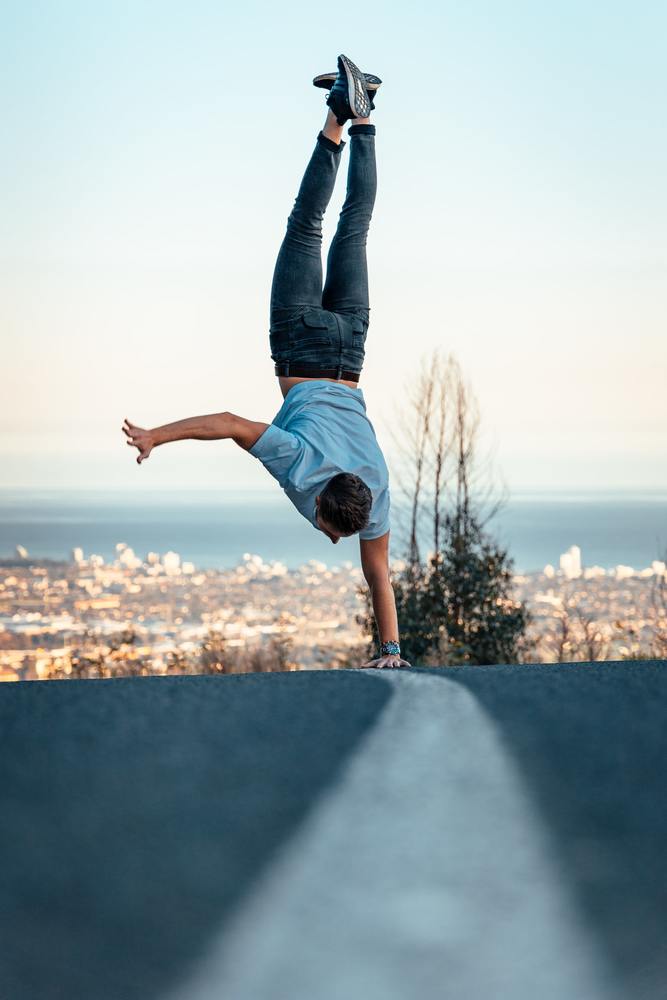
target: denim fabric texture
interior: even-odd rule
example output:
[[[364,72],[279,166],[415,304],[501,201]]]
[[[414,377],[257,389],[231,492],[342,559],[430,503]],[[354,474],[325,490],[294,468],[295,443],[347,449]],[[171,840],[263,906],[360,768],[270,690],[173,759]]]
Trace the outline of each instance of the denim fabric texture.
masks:
[[[355,372],[362,370],[370,314],[366,252],[367,236],[377,190],[375,150],[375,127],[369,124],[350,126],[349,131],[349,155],[346,196],[327,258],[326,280],[323,287],[322,251],[322,221],[332,194],[345,141],[337,145],[320,132],[302,180],[275,266],[270,300],[270,348],[273,362],[290,362],[315,369],[339,367]]]

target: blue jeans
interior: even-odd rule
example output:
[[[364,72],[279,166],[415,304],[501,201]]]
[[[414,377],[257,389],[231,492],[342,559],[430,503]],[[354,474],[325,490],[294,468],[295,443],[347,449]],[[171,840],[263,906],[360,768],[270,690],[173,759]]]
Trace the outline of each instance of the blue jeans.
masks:
[[[322,220],[332,194],[345,141],[338,145],[319,133],[292,211],[288,219],[286,233],[278,255],[272,283],[270,311],[270,343],[272,360],[282,363],[280,374],[289,375],[289,363],[307,368],[332,368],[360,372],[363,366],[365,343],[370,317],[366,247],[367,236],[376,194],[375,129],[374,125],[356,125],[349,128],[350,146],[346,196],[327,258],[327,273],[324,288],[321,256]]]

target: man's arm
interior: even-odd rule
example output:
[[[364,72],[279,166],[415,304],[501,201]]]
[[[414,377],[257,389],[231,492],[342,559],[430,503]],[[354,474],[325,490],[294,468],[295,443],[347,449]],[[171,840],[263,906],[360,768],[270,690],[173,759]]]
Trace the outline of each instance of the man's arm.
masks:
[[[252,421],[228,412],[192,417],[150,429],[141,428],[126,419],[122,429],[128,439],[127,443],[140,451],[137,460],[139,464],[149,456],[153,448],[166,443],[186,439],[208,440],[232,439],[242,448],[248,451],[269,426],[266,422]]]
[[[399,641],[398,622],[393,589],[390,578],[388,561],[390,532],[388,531],[377,539],[360,539],[360,552],[362,569],[370,590],[373,608],[381,643],[391,640]],[[408,662],[401,659],[399,655],[392,655],[369,661],[363,666],[409,666]]]

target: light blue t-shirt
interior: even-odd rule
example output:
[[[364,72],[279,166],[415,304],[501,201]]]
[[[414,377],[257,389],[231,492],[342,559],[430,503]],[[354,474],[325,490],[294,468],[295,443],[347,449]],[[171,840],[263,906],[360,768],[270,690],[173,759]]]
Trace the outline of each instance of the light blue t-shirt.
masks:
[[[333,476],[341,472],[350,472],[360,477],[370,488],[373,498],[369,524],[357,534],[363,539],[374,539],[389,531],[390,498],[387,467],[368,416],[362,390],[324,380],[312,379],[295,384],[289,391],[280,409],[267,429],[249,450],[278,482],[298,511],[319,531],[316,519],[316,499]]]

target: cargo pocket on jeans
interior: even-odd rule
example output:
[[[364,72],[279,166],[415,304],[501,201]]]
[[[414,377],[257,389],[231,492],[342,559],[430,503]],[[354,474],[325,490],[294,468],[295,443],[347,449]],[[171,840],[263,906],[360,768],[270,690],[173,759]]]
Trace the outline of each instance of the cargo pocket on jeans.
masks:
[[[329,324],[326,316],[320,311],[314,309],[306,312],[298,319],[293,321],[291,337],[293,347],[301,347],[306,348],[320,346],[328,346],[332,345],[332,339]]]
[[[350,322],[352,333],[352,345],[353,349],[363,351],[365,343],[367,327],[362,317],[352,316]]]

